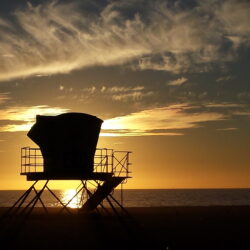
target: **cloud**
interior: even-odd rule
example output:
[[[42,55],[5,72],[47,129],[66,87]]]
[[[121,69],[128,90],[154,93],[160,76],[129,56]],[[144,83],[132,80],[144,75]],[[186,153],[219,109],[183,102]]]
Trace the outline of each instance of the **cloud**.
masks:
[[[102,127],[101,136],[151,136],[155,135],[170,136],[179,136],[184,134],[186,129],[196,128],[200,127],[202,123],[213,121],[218,121],[229,120],[233,116],[250,116],[250,111],[244,106],[231,103],[210,103],[202,105],[195,105],[188,103],[183,103],[181,104],[173,104],[163,107],[148,109],[126,115],[105,120]],[[56,107],[50,107],[46,105],[39,105],[41,106],[21,107],[10,107],[0,110],[0,132],[7,132],[28,131],[34,123],[37,114],[44,115],[56,115],[70,111],[67,109]],[[237,128],[224,128],[219,130],[234,130]]]
[[[204,105],[205,107],[212,108],[241,108],[245,106],[243,104],[235,103],[231,103],[223,102],[221,103],[208,103]]]
[[[219,131],[234,131],[239,129],[234,127],[230,127],[228,128],[224,128],[216,129]]]
[[[141,98],[149,97],[154,95],[154,92],[151,91],[143,93],[142,91],[136,91],[128,93],[123,93],[112,95],[112,100],[119,101],[125,101],[125,102],[130,100],[137,101],[143,99]]]
[[[180,77],[182,78],[179,78],[175,80],[173,80],[167,83],[167,85],[172,86],[179,86],[186,82],[187,82],[188,79],[184,77]]]
[[[145,87],[143,86],[130,87],[122,86],[118,86],[108,87],[104,86],[103,92],[115,93],[128,92],[140,91],[144,90]]]
[[[233,78],[229,75],[227,76],[223,76],[216,79],[216,82],[223,82],[221,81],[225,82],[223,81],[228,81],[232,79]]]
[[[46,105],[39,105],[41,106],[23,107],[11,107],[4,109],[0,110],[0,121],[4,121],[7,122],[7,125],[0,125],[0,132],[11,132],[24,131],[28,131],[34,123],[36,118],[36,115],[57,115],[68,111],[68,109],[65,109],[57,107],[50,107]]]
[[[113,87],[105,86],[97,87],[95,86],[91,86],[93,87],[84,88],[80,91],[84,93],[84,97],[81,98],[86,98],[90,96],[97,95],[101,94],[101,96],[107,99],[111,99],[115,101],[123,102],[132,101],[138,101],[143,99],[144,98],[149,97],[154,95],[154,93],[155,92],[146,90],[144,86],[136,86],[132,87],[122,86],[111,86]]]
[[[201,105],[197,105],[189,103],[173,104],[163,107],[144,110],[123,116],[117,117],[104,121],[102,128],[102,136],[146,136],[161,135],[169,136],[184,135],[187,129],[203,127],[205,122],[227,121],[233,118],[233,116],[250,116],[250,112],[247,106],[242,104],[228,103],[223,103],[205,103]],[[228,131],[237,130],[238,128],[227,127],[216,129],[219,131]]]
[[[241,111],[237,111],[233,112],[233,115],[240,116],[250,116],[250,110],[249,109],[247,110]]]
[[[88,94],[94,94],[97,90],[98,89],[94,86],[90,87],[82,89],[82,92],[84,92]],[[70,90],[72,91],[74,89],[71,88]]]
[[[0,104],[2,104],[9,100],[10,98],[8,93],[0,93]]]
[[[0,81],[29,76],[67,73],[77,69],[98,65],[117,65],[129,63],[136,69],[144,69],[165,70],[175,73],[189,71],[208,71],[212,63],[216,63],[234,60],[237,56],[237,48],[242,45],[249,46],[249,33],[248,16],[250,16],[250,3],[246,1],[238,1],[234,0],[222,1],[217,0],[211,1],[207,0],[201,1],[195,6],[189,8],[183,7],[185,1],[174,4],[166,1],[109,1],[104,7],[98,2],[91,2],[93,10],[80,1],[65,3],[53,1],[44,2],[36,6],[28,5],[15,11],[11,20],[0,19],[0,29],[1,33],[0,46]]]
[[[102,135],[113,136],[137,136],[160,135],[183,135],[183,131],[179,131],[185,129],[195,128],[199,127],[201,122],[216,121],[226,119],[226,116],[222,114],[214,112],[190,112],[190,110],[197,108],[187,103],[185,104],[176,104],[165,107],[150,109],[111,119],[104,122],[102,128]]]
[[[221,8],[216,11],[217,16],[218,16],[223,23],[228,34],[230,38],[230,39],[238,37],[242,37],[242,39],[247,39],[249,43],[249,40],[250,30],[249,21],[250,5],[249,1],[244,1],[228,0],[230,1],[225,1]]]
[[[105,94],[111,95],[111,99],[117,101],[126,102],[131,100],[133,101],[137,101],[143,99],[143,98],[152,96],[155,94],[151,91],[146,91],[144,86],[127,87],[123,86],[117,86],[109,87],[103,86],[101,90],[102,90],[102,93],[107,93]]]

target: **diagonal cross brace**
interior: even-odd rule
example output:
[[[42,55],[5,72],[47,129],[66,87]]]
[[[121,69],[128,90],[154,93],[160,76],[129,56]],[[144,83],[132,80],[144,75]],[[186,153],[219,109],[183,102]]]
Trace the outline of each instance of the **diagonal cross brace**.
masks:
[[[92,194],[82,207],[81,210],[84,211],[91,211],[97,208],[97,207],[103,200],[107,198],[114,189],[126,179],[125,177],[117,177],[113,176],[106,180],[103,184],[98,186],[96,191]]]

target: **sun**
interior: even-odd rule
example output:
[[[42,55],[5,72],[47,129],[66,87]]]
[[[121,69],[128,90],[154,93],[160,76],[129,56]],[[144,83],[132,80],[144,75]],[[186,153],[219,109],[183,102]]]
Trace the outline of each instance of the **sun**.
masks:
[[[80,208],[81,206],[81,192],[79,192],[76,196],[77,191],[74,189],[66,189],[68,190],[64,190],[62,194],[62,201],[65,205],[66,204],[71,200],[71,201],[67,206],[67,207],[74,208]],[[73,199],[71,198],[74,197]]]

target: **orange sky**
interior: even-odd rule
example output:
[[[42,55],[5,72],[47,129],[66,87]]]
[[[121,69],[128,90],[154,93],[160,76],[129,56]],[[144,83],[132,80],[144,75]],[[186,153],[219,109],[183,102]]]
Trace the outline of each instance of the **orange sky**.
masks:
[[[159,136],[131,137],[117,137],[113,138],[107,137],[101,137],[98,146],[109,146],[114,148],[123,150],[128,149],[133,151],[131,158],[132,164],[131,169],[133,178],[129,180],[125,187],[128,188],[239,188],[244,188],[249,187],[249,183],[250,173],[248,164],[250,157],[248,153],[248,139],[235,141],[235,144],[229,146],[228,143],[233,135],[215,135],[212,141],[209,134],[202,134],[195,135],[163,137]],[[2,168],[1,183],[0,189],[22,189],[28,187],[29,183],[26,182],[24,176],[19,176],[20,166],[20,146],[27,145],[34,145],[21,133],[16,133],[19,135],[8,145],[6,142],[5,153],[1,153]],[[71,188],[75,186],[76,182],[67,182],[55,181],[51,186],[59,189],[68,187]]]

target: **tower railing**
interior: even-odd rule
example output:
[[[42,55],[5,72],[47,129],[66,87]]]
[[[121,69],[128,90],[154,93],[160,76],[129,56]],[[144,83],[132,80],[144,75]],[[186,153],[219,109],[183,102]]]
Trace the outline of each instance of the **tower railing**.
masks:
[[[111,173],[115,176],[120,177],[124,177],[128,178],[130,173],[129,168],[131,164],[129,160],[130,160],[130,151],[116,151],[112,149],[104,148],[97,148],[94,158],[94,173]],[[21,174],[24,175],[31,173],[40,173],[44,172],[44,168],[43,157],[41,153],[40,148],[28,147],[22,147],[21,150]]]

